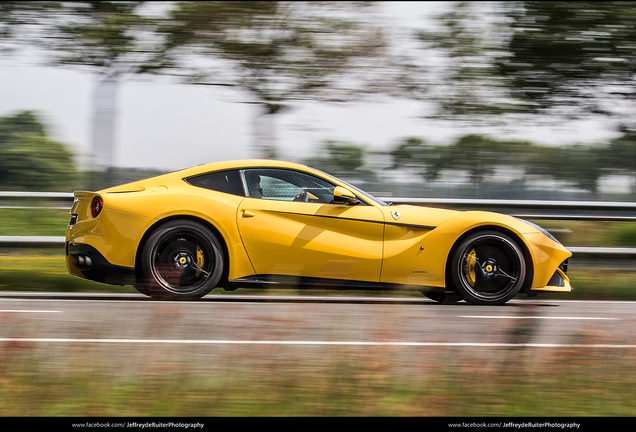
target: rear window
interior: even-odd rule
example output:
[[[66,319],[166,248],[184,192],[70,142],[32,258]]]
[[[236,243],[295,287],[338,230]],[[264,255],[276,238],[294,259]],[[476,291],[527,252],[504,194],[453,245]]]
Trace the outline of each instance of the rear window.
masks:
[[[238,170],[228,170],[208,173],[183,179],[188,183],[194,186],[230,194],[241,196],[245,196],[245,194],[242,181]]]

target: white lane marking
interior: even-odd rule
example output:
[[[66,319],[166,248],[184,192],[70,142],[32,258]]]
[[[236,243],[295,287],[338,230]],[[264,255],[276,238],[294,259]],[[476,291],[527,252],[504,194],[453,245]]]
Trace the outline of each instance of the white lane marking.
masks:
[[[557,317],[541,316],[483,316],[475,315],[473,316],[457,316],[460,318],[475,318],[498,319],[542,319],[565,320],[621,320],[618,318],[592,317],[563,317],[555,316]]]
[[[636,348],[634,344],[625,345],[615,344],[580,344],[518,343],[465,343],[459,342],[455,343],[447,342],[379,342],[357,341],[274,341],[236,340],[180,340],[146,339],[88,339],[66,338],[0,338],[0,342],[68,343],[116,343],[149,344],[183,344],[208,345],[231,344],[254,345],[332,345],[365,346],[398,346],[431,347],[519,347],[544,348]]]
[[[63,311],[49,310],[0,310],[0,313],[8,312],[11,313],[11,312],[18,313],[59,313]]]

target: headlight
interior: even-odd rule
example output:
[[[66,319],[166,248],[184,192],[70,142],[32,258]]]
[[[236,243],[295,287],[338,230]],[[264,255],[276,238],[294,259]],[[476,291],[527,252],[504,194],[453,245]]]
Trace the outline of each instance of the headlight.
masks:
[[[533,227],[538,230],[552,240],[560,244],[562,243],[558,240],[551,234],[545,229],[538,225],[529,221],[518,218],[515,218]]]

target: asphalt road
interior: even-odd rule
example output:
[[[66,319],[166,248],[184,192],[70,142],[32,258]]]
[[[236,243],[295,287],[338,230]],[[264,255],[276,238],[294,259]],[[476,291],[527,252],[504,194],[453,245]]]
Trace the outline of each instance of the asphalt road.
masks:
[[[222,347],[234,346],[305,347],[315,346],[476,347],[520,347],[534,349],[566,347],[623,349],[636,348],[636,302],[604,301],[567,301],[543,299],[514,300],[503,306],[489,307],[463,304],[440,305],[424,298],[402,298],[330,296],[210,295],[197,302],[159,302],[134,294],[59,294],[0,292],[0,342],[17,342],[51,346],[69,344],[127,345],[133,347],[192,345]]]

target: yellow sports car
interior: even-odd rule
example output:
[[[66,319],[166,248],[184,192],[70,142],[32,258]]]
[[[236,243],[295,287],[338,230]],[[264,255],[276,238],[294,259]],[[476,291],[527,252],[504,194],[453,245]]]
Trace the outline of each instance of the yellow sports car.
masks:
[[[360,289],[416,289],[438,302],[462,299],[469,303],[492,305],[503,304],[519,293],[534,295],[541,291],[572,291],[567,275],[567,260],[572,254],[546,231],[536,225],[507,215],[477,211],[464,212],[415,206],[390,205],[335,177],[300,164],[267,160],[251,160],[207,164],[95,192],[76,192],[66,236],[66,259],[68,271],[78,277],[111,284],[132,285],[143,293],[158,299],[188,300],[201,298],[217,286],[229,290],[239,287],[300,286]]]

